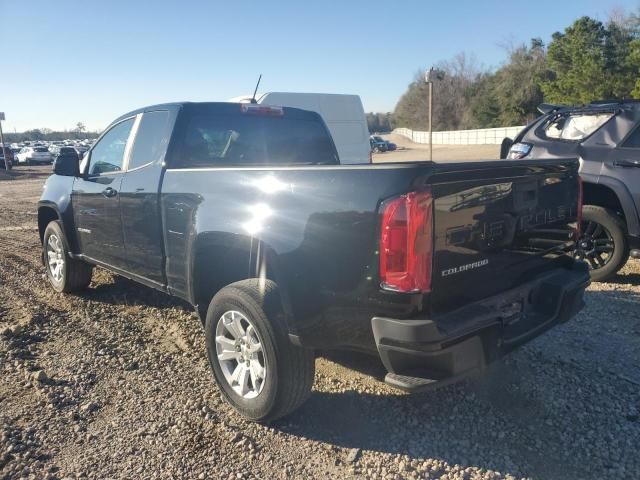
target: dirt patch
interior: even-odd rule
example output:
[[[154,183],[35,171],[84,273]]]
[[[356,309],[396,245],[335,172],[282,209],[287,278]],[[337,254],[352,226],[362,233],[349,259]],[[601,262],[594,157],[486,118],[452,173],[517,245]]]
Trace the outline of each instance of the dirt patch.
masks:
[[[500,145],[434,145],[433,150],[433,160],[437,162],[458,162],[482,160],[495,160],[499,158]],[[428,160],[428,145],[415,143],[406,138],[396,134],[389,134],[382,137],[398,145],[398,150],[373,154],[373,163],[400,162],[423,161]]]

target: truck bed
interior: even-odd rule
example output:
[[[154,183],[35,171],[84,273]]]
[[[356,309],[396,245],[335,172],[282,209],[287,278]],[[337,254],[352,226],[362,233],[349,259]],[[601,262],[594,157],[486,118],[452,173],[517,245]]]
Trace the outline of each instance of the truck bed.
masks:
[[[165,172],[161,190],[161,207],[165,224],[167,282],[169,290],[197,304],[199,292],[192,279],[202,275],[202,270],[214,269],[224,278],[224,272],[240,264],[248,277],[262,275],[274,277],[290,302],[290,331],[316,346],[340,344],[360,348],[375,348],[370,327],[371,317],[385,315],[407,318],[418,315],[443,314],[523,283],[531,277],[573,261],[561,253],[572,244],[578,194],[577,160],[495,161],[436,164],[428,162],[371,165],[169,169]],[[380,206],[387,199],[416,190],[429,190],[433,197],[433,231],[432,290],[427,293],[392,294],[379,288]],[[200,253],[224,250],[224,259]]]

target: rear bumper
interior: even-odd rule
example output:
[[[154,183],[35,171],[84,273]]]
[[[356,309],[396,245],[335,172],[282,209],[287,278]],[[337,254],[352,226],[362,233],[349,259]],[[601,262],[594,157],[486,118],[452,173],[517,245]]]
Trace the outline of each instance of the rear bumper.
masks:
[[[405,320],[376,317],[372,318],[372,327],[378,351],[382,361],[389,373],[386,379],[388,383],[408,391],[418,391],[426,387],[451,382],[483,368],[496,359],[536,337],[556,324],[568,321],[578,313],[584,305],[583,294],[589,283],[589,275],[587,266],[577,261],[572,268],[557,270],[534,279],[514,289],[467,306],[442,316],[431,319],[413,319]]]

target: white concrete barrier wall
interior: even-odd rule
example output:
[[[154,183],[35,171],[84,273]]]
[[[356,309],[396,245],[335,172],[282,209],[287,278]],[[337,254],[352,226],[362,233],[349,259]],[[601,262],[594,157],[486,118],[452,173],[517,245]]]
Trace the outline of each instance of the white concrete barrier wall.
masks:
[[[511,127],[506,127],[482,129],[433,132],[433,145],[459,144],[462,145],[485,144],[501,144],[502,140],[506,137],[514,138],[525,126],[513,126]],[[429,144],[429,133],[422,131],[415,131],[405,128],[397,128],[392,132],[405,137],[416,143]]]

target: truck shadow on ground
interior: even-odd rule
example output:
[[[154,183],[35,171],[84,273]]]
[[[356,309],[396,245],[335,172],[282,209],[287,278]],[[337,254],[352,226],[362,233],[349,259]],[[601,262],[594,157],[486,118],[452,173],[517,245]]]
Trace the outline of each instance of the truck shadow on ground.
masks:
[[[513,388],[507,388],[508,382],[514,380],[504,365],[497,364],[481,376],[431,392],[417,395],[372,394],[353,391],[337,392],[315,392],[304,406],[277,427],[282,431],[345,449],[343,463],[348,463],[347,456],[350,449],[364,450],[394,455],[403,455],[420,463],[427,459],[440,459],[451,465],[473,466],[512,474],[516,476],[531,475],[538,478],[540,472],[526,471],[526,466],[531,467],[551,455],[547,451],[539,458],[525,450],[524,441],[535,443],[548,441],[543,430],[522,436],[528,425],[538,425],[542,410],[536,401]]]
[[[640,285],[640,273],[627,273],[625,274],[618,274],[606,282],[610,284],[625,285],[631,285],[636,286]]]
[[[354,383],[340,383],[334,391],[314,391],[309,401],[296,413],[276,427],[288,433],[330,444],[338,448],[367,450],[394,455],[406,455],[410,460],[441,459],[452,465],[477,466],[515,475],[539,478],[606,478],[606,465],[617,465],[614,459],[573,459],[571,446],[594,435],[605,437],[610,434],[612,420],[610,406],[624,398],[632,398],[640,383],[640,375],[632,359],[640,357],[640,296],[633,291],[587,291],[586,298],[587,306],[577,319],[556,327],[469,380],[419,395],[404,395],[367,388],[370,392],[358,392]],[[379,360],[362,354],[332,354],[324,356],[329,360],[379,380],[383,380],[385,372]],[[619,276],[621,283],[628,284],[638,280],[627,274]],[[631,415],[628,426],[640,430],[640,424]],[[607,330],[603,332],[601,321],[606,318],[610,321]],[[590,411],[585,422],[585,408]]]
[[[451,465],[474,466],[533,478],[600,478],[607,476],[601,461],[599,471],[590,458],[573,459],[567,457],[572,451],[570,446],[596,435],[606,437],[610,427],[610,406],[633,389],[637,392],[637,364],[628,360],[640,356],[640,323],[637,319],[640,300],[638,293],[620,290],[591,290],[586,295],[587,306],[577,319],[553,329],[472,379],[419,395],[408,396],[384,387],[375,387],[372,378],[382,382],[385,372],[378,358],[351,352],[322,353],[326,359],[337,365],[336,369],[320,369],[322,383],[301,408],[271,427],[287,434],[316,441],[336,451],[338,461],[347,463],[347,448],[393,455],[405,455],[411,460],[440,459]],[[172,307],[192,312],[192,307],[186,303],[120,277],[99,279],[86,297],[110,304],[159,308]],[[611,283],[640,285],[640,275],[631,272],[616,276]],[[357,371],[370,378],[359,380],[340,370],[343,366]],[[598,410],[584,421],[584,405],[597,406]],[[606,366],[604,373],[594,376],[593,372],[601,365]],[[609,329],[602,331],[602,319],[607,319]],[[620,371],[632,381],[619,378]],[[605,389],[596,394],[592,392],[604,385]]]

